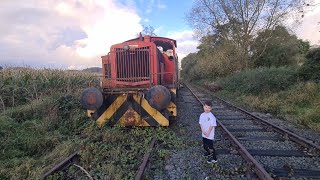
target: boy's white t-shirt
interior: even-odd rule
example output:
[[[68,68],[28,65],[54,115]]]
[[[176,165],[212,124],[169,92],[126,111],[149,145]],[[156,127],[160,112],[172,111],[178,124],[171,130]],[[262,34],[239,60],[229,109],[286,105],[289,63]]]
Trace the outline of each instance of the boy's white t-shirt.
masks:
[[[207,113],[203,112],[200,116],[199,120],[199,124],[203,126],[204,131],[208,131],[210,126],[215,126],[213,127],[217,126],[216,119],[215,117],[211,112]],[[215,128],[213,128],[209,136],[210,137],[206,137],[202,132],[202,137],[212,140],[214,140]]]

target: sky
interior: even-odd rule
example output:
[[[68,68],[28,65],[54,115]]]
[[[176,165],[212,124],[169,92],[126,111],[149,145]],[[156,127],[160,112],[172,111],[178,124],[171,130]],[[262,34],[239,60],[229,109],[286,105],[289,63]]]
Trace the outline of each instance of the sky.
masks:
[[[194,37],[193,32],[186,19],[186,14],[191,8],[194,0],[30,0],[26,1],[20,0],[0,0],[0,66],[25,66],[37,68],[82,69],[95,66],[101,66],[101,56],[107,54],[111,45],[122,42],[129,39],[136,38],[138,33],[142,31],[144,26],[152,26],[155,30],[155,35],[171,38],[177,40],[177,51],[180,60],[188,54],[197,51],[198,42]],[[298,38],[310,41],[311,44],[320,44],[320,6],[318,6],[306,14],[301,24],[295,28]],[[320,0],[316,0],[316,2],[320,3]]]

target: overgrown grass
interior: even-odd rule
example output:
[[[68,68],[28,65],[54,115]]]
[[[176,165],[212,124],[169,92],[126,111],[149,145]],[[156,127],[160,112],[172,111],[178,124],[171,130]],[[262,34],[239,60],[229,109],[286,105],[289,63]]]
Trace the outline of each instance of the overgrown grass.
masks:
[[[239,97],[239,101],[240,100],[254,108],[267,112],[296,121],[300,124],[307,126],[312,129],[320,131],[320,84],[312,82],[303,82],[290,87],[288,90],[266,95],[262,95],[254,96],[250,95],[246,96],[246,95]]]
[[[166,148],[181,147],[181,140],[167,128],[146,128],[126,129],[115,127],[97,127],[95,122],[86,117],[85,110],[81,109],[79,102],[79,97],[81,92],[94,78],[91,74],[73,71],[49,70],[15,69],[4,69],[0,71],[0,85],[1,89],[0,110],[0,179],[39,179],[41,175],[75,151],[80,149],[81,161],[79,165],[86,169],[94,179],[133,179],[136,174],[153,136],[158,139],[160,144],[164,144]],[[60,179],[62,175],[56,174],[50,179]],[[162,153],[162,157],[166,154]]]
[[[218,92],[217,94],[245,107],[272,114],[285,119],[296,122],[303,125],[320,132],[320,121],[319,123],[320,115],[320,84],[316,82],[308,82],[299,81],[297,74],[297,69],[293,67],[282,67],[278,68],[268,68],[256,69],[245,72],[241,72],[218,80],[216,82],[222,86],[223,90]]]
[[[59,149],[63,152],[69,153],[79,147],[80,143],[79,139],[77,136],[85,127],[88,122],[86,118],[79,108],[77,96],[68,96],[74,97],[69,99],[72,104],[72,108],[67,110],[58,108],[65,105],[60,101],[66,97],[62,95],[60,98],[56,99],[53,98],[48,100],[37,102],[40,108],[36,109],[29,108],[30,106],[25,105],[3,112],[0,117],[0,141],[2,142],[0,145],[1,150],[0,155],[0,177],[9,179],[13,178],[20,179],[38,179],[43,171],[39,170],[56,160],[47,157],[59,158],[60,157],[50,155],[57,152],[56,147],[64,147],[68,149]],[[75,141],[69,146],[65,147],[65,143],[70,144],[70,140]],[[59,155],[66,157],[68,154]]]
[[[280,91],[285,90],[292,85],[296,83],[296,79],[297,68],[293,67],[281,67],[279,68],[261,68],[242,72],[236,73],[232,75],[222,79],[217,82],[223,86],[224,90],[237,93],[246,94],[258,95],[264,93],[272,93]]]
[[[43,99],[43,98],[56,93],[74,94],[81,89],[80,87],[87,86],[89,81],[93,79],[92,74],[75,71],[52,70],[42,69],[37,70],[28,68],[5,68],[0,71],[0,112],[5,110],[11,107],[16,107],[22,105],[27,104],[35,100]]]
[[[130,129],[105,127],[101,129],[97,128],[95,124],[87,129],[85,134],[91,138],[83,143],[83,148],[81,152],[81,164],[87,169],[94,179],[134,179],[137,173],[139,166],[142,162],[144,154],[148,152],[152,138],[156,138],[159,144],[164,144],[168,148],[173,148],[182,147],[182,141],[167,128],[156,128],[150,127]],[[158,151],[164,151],[163,149]]]

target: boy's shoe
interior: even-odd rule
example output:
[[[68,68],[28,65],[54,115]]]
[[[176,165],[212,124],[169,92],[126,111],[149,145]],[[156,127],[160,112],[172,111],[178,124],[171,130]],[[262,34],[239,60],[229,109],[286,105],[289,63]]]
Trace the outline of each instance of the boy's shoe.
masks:
[[[212,159],[208,159],[207,163],[211,164],[212,163],[217,163],[219,161]]]
[[[203,155],[205,157],[209,156],[211,154],[208,152],[204,152]]]

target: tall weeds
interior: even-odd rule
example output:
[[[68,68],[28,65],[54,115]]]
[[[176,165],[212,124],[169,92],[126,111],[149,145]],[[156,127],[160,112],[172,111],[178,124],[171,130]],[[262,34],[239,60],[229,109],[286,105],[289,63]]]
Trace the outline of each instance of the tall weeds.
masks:
[[[35,100],[41,99],[49,95],[60,93],[71,94],[88,85],[88,81],[93,80],[92,74],[74,71],[53,70],[41,69],[43,70],[38,70],[26,68],[5,68],[0,71],[0,112],[11,107],[15,107],[29,103]]]

